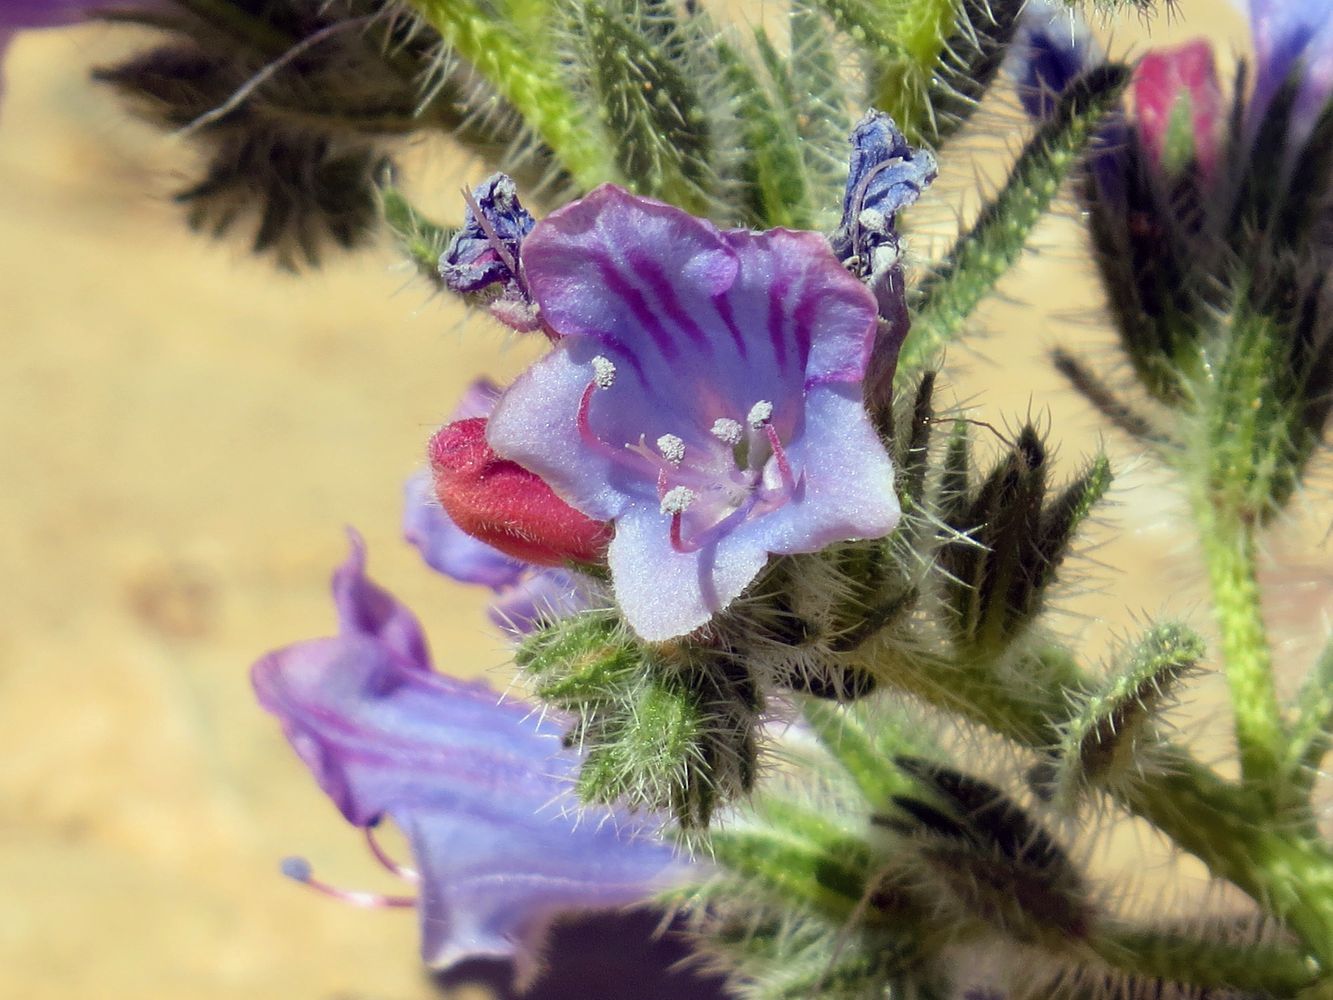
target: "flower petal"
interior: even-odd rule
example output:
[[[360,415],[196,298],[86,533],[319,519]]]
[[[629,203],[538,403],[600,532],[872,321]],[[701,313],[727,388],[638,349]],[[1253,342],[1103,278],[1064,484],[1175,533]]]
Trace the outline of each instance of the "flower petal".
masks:
[[[645,641],[663,641],[695,630],[739,596],[765,565],[769,554],[752,532],[725,534],[692,552],[682,553],[673,549],[669,534],[669,519],[655,507],[637,507],[628,510],[616,523],[616,534],[608,551],[608,561],[615,584],[615,596],[627,620]]]
[[[817,551],[839,540],[881,538],[896,529],[901,511],[894,485],[894,469],[874,430],[865,419],[859,395],[851,386],[829,385],[812,390],[807,397],[805,429],[789,450],[793,464],[807,471],[801,498],[765,517],[749,522],[743,530],[754,532],[756,542],[772,553],[791,554]]]
[[[502,703],[486,684],[457,681],[422,669],[371,634],[353,631],[336,638],[303,642],[268,655],[256,664],[251,675],[260,703],[279,718],[289,740],[349,822],[366,828],[389,816],[408,836],[422,880],[421,920],[424,958],[443,967],[477,954],[513,956],[521,967],[532,967],[536,938],[549,919],[562,911],[640,902],[684,875],[687,868],[664,842],[652,838],[650,825],[601,810],[588,810],[579,822],[561,810],[560,800],[572,786],[578,758],[564,750],[557,727],[520,703]]]
[[[1254,91],[1249,110],[1250,122],[1257,122],[1266,111],[1272,98],[1294,72],[1300,71],[1302,76],[1293,112],[1292,149],[1302,146],[1315,120],[1333,93],[1333,0],[1250,0],[1250,23],[1256,54],[1257,71]]]
[[[411,664],[421,669],[430,669],[430,657],[424,633],[414,614],[365,575],[366,556],[364,543],[358,532],[348,528],[350,551],[347,559],[333,573],[332,587],[341,633],[345,635],[365,635],[376,639]]]

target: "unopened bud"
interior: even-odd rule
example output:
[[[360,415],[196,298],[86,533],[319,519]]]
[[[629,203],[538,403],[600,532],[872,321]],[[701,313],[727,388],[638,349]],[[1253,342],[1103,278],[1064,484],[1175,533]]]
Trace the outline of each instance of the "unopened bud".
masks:
[[[543,479],[518,464],[498,457],[486,441],[486,418],[474,418],[447,424],[432,437],[428,451],[438,500],[454,522],[468,534],[517,559],[540,565],[561,565],[567,562],[601,563],[610,535],[610,525],[590,519],[560,499]]]

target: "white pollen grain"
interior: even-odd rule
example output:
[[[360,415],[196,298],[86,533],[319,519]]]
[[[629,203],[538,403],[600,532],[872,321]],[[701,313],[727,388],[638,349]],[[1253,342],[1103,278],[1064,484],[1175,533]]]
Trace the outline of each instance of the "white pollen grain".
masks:
[[[769,401],[762,400],[755,403],[750,410],[746,420],[750,426],[756,430],[761,428],[771,420],[774,405]]]
[[[662,498],[660,504],[660,510],[662,514],[673,515],[684,513],[696,498],[695,492],[684,486],[676,486],[669,490]]]
[[[712,435],[727,445],[735,446],[742,440],[743,428],[739,422],[728,418],[719,418],[714,423],[711,429]]]
[[[659,451],[666,460],[674,465],[680,465],[685,456],[685,442],[679,437],[672,434],[664,434],[657,439],[656,444]]]
[[[616,368],[613,362],[604,356],[598,355],[593,358],[591,363],[594,371],[594,382],[601,389],[608,389],[613,386],[616,376]]]

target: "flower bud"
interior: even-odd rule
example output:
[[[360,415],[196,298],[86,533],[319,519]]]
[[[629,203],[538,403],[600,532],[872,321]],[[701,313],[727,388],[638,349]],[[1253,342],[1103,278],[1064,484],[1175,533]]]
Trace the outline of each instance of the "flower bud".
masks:
[[[1202,38],[1176,48],[1151,51],[1136,66],[1131,88],[1139,137],[1154,165],[1168,175],[1178,174],[1193,161],[1205,179],[1211,175],[1216,164],[1224,109],[1223,97],[1218,83],[1211,46]]]
[[[590,519],[561,500],[540,477],[512,461],[499,458],[486,441],[486,418],[471,418],[450,423],[439,430],[430,441],[429,454],[437,497],[452,520],[470,535],[515,558],[539,565],[560,565],[567,562],[601,563],[611,532],[608,524]]]

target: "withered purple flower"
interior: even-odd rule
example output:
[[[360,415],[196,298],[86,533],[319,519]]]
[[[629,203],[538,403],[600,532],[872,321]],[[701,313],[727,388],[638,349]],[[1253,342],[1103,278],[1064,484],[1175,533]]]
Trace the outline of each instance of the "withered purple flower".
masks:
[[[595,520],[615,522],[608,558],[617,600],[631,626],[648,641],[690,633],[739,596],[774,553],[814,552],[838,540],[881,537],[894,529],[899,516],[892,465],[865,412],[861,391],[877,322],[875,298],[839,261],[824,238],[814,233],[723,231],[678,209],[607,185],[541,221],[523,243],[522,267],[545,324],[562,339],[506,391],[490,421],[488,437],[495,451],[540,475],[570,504]]]
[[[872,410],[887,408],[891,403],[897,357],[910,326],[900,237],[897,230],[897,213],[915,202],[938,174],[935,158],[928,150],[912,148],[889,115],[870,109],[857,125],[850,136],[851,151],[840,225],[829,239],[836,255],[874,293],[880,320],[865,377],[865,400]]]
[[[841,224],[831,239],[834,252],[845,263],[855,260],[859,273],[881,272],[899,260],[900,241],[895,226],[897,213],[915,202],[938,174],[935,158],[928,150],[913,148],[888,114],[871,110],[858,122],[850,138],[852,149],[843,202]]]
[[[691,867],[654,836],[650,819],[632,819],[605,809],[589,809],[577,818],[563,809],[580,761],[562,747],[559,727],[520,702],[502,701],[486,683],[458,681],[433,671],[421,627],[410,612],[365,576],[363,547],[354,535],[351,555],[334,577],[340,635],[299,643],[265,656],[251,674],[261,704],[279,718],[289,741],[349,822],[368,831],[387,818],[409,839],[416,871],[398,867],[370,840],[377,858],[416,885],[416,900],[333,892],[360,904],[417,905],[421,919],[423,960],[444,969],[475,956],[512,958],[521,979],[532,972],[542,934],[552,918],[564,912],[617,907],[643,901],[685,876]],[[286,873],[320,888],[307,863],[296,858],[283,866]]]
[[[520,203],[514,181],[505,174],[497,173],[482,182],[468,197],[468,206],[462,226],[454,236],[438,263],[442,281],[450,291],[463,296],[484,296],[487,308],[496,319],[517,330],[527,332],[538,329],[540,323],[523,275],[520,260],[520,246],[534,226],[534,219]]]

